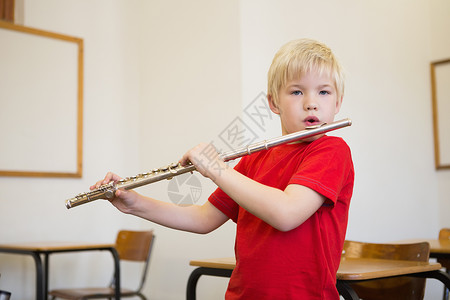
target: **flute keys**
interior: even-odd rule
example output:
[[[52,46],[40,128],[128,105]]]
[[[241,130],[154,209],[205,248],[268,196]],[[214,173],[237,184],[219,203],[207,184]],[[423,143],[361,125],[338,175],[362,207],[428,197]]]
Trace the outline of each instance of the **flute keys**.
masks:
[[[177,168],[181,167],[181,165],[177,162],[178,163],[173,163],[169,165],[165,168],[167,173],[168,171],[172,176],[167,177],[167,180],[171,180],[174,176],[176,176],[178,172]]]
[[[172,163],[172,164],[168,166],[168,169],[170,173],[175,174],[177,173],[177,168],[181,167],[181,164],[179,163]]]

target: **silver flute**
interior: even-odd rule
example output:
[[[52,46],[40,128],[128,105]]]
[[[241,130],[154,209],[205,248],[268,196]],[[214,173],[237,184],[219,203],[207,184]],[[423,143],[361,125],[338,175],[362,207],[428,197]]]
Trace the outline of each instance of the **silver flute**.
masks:
[[[116,182],[111,182],[88,192],[79,194],[73,198],[66,200],[65,204],[68,209],[89,202],[100,199],[112,199],[118,189],[128,190],[166,179],[170,179],[176,176],[196,170],[195,166],[191,164],[183,166],[179,163],[172,163],[167,166],[149,171],[132,177],[128,177]],[[351,125],[352,121],[349,119],[345,119],[328,124],[326,123],[308,127],[304,130],[290,134],[252,144],[242,148],[226,152],[219,155],[222,160],[226,162],[237,158],[284,144],[309,138],[313,136],[321,134]]]

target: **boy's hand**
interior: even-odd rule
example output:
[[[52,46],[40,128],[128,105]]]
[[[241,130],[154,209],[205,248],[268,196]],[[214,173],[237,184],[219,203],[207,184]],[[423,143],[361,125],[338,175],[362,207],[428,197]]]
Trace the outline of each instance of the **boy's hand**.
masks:
[[[111,181],[116,182],[122,179],[121,177],[116,174],[112,173],[113,172],[108,172],[103,179],[100,180],[90,187],[90,190],[93,190],[98,188],[103,185],[110,183]]]
[[[133,191],[129,191],[118,189],[115,193],[115,197],[109,200],[114,206],[122,212],[126,213],[130,213],[131,209],[136,202],[137,198],[137,193]],[[114,173],[108,172],[103,179],[100,180],[90,187],[90,191],[96,189],[103,185],[107,184],[111,182],[116,182],[122,179],[121,177]]]
[[[213,180],[221,175],[221,171],[223,171],[229,167],[225,163],[220,157],[215,147],[211,144],[201,143],[187,152],[186,153],[179,162],[181,165],[185,166],[191,163],[196,167],[196,170],[204,176],[209,178]]]

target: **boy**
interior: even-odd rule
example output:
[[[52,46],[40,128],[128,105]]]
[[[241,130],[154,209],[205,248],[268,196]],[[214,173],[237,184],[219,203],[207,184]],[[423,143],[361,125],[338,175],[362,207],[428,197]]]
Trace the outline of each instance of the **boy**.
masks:
[[[202,206],[183,207],[145,197],[133,191],[118,190],[111,202],[120,210],[172,228],[199,233],[207,233],[217,228],[230,219],[238,224],[235,245],[236,267],[231,276],[225,299],[340,299],[335,286],[337,272],[346,231],[349,206],[353,188],[354,172],[350,149],[341,138],[318,135],[305,141],[283,145],[243,157],[234,169],[229,167],[217,155],[212,158],[209,152],[207,158],[202,155],[207,144],[200,144],[186,153],[179,162],[185,165],[191,162],[202,175],[214,181],[219,187]],[[287,43],[276,53],[268,74],[268,99],[271,110],[280,116],[283,135],[302,130],[306,127],[326,122],[331,123],[341,107],[344,87],[342,69],[329,48],[321,43],[306,38]],[[91,189],[121,178],[109,172],[104,179],[97,182]],[[204,164],[205,158],[210,163]]]

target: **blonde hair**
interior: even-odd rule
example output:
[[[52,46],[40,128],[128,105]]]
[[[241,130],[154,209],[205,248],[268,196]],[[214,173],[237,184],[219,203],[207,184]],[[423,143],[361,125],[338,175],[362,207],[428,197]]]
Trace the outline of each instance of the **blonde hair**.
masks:
[[[343,70],[338,61],[330,49],[326,45],[314,40],[308,39],[299,39],[289,42],[281,47],[274,57],[268,73],[268,95],[272,97],[272,100],[275,106],[278,106],[278,93],[281,88],[285,86],[287,82],[299,78],[307,72],[315,71],[322,75],[324,72],[334,80],[339,100],[343,96],[344,90],[344,77]]]

